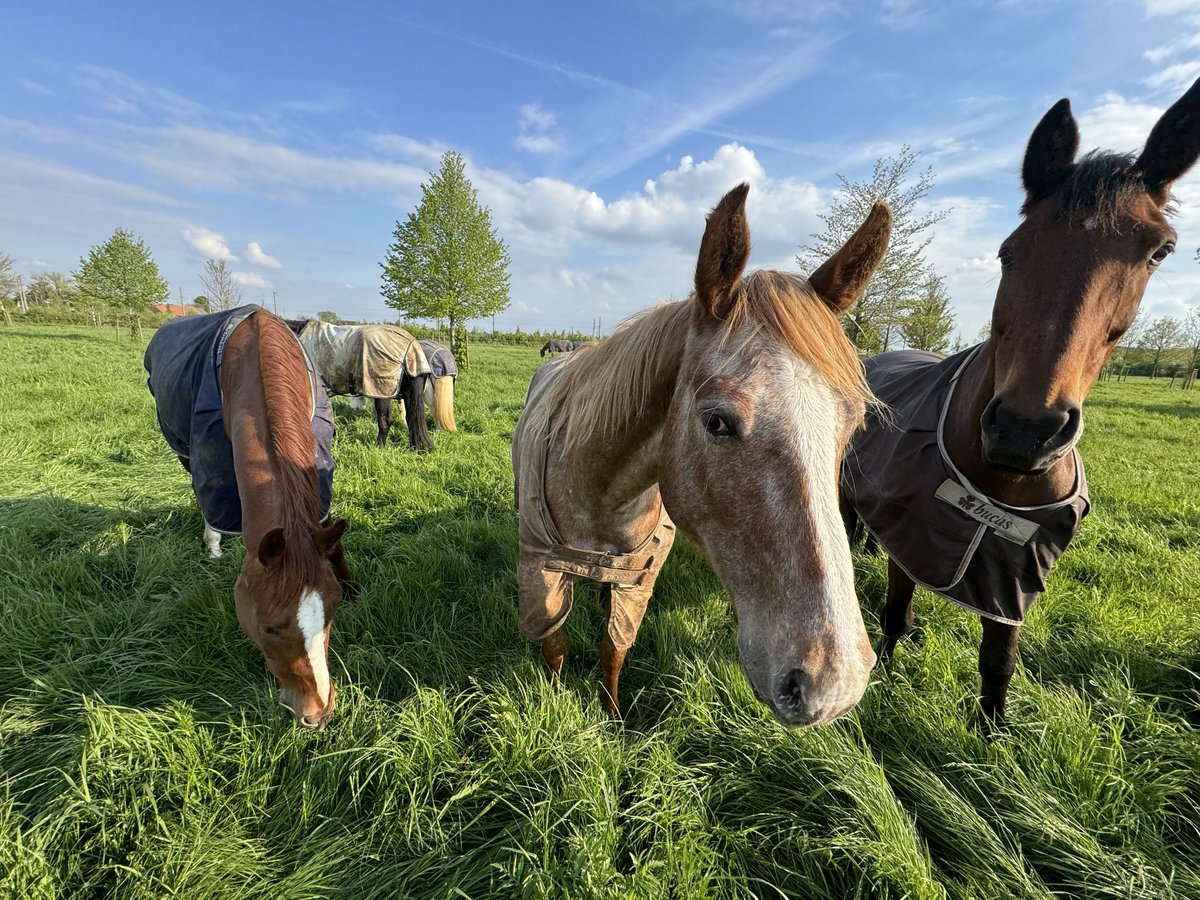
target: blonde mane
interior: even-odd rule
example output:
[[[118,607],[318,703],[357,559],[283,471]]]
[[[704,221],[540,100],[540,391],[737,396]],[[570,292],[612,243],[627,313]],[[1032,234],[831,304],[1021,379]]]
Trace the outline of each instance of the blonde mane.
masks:
[[[595,436],[611,437],[620,425],[654,410],[665,417],[672,393],[657,390],[664,378],[680,365],[688,334],[705,313],[692,295],[686,300],[663,303],[629,317],[601,344],[576,350],[566,367],[548,386],[532,416],[552,420],[553,435],[563,435],[563,450],[575,449]],[[845,337],[837,317],[800,276],[773,270],[758,270],[744,277],[735,291],[731,312],[722,323],[720,341],[725,343],[745,327],[742,346],[763,333],[813,366],[838,397],[872,406],[877,403],[866,381],[863,366],[851,342]]]

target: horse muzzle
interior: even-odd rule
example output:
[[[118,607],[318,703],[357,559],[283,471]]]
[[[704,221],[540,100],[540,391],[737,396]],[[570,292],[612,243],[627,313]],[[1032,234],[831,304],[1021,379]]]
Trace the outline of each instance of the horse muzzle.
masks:
[[[1082,433],[1082,418],[1080,406],[1073,404],[1047,409],[1034,416],[1027,416],[1018,412],[1001,397],[997,396],[991,401],[981,417],[982,454],[985,464],[1025,474],[1041,474],[1048,470],[1073,448]]]

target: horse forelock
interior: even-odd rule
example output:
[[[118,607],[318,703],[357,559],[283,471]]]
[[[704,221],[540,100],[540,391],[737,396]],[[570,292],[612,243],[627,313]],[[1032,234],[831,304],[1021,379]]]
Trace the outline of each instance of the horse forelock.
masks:
[[[325,561],[314,544],[313,533],[320,523],[320,502],[319,481],[315,463],[316,443],[312,431],[312,392],[304,354],[294,336],[280,320],[268,315],[258,315],[258,352],[270,449],[278,478],[283,510],[284,552],[271,592],[278,603],[298,601],[303,590],[322,583]]]
[[[1068,176],[1054,197],[1057,215],[1068,221],[1085,221],[1089,228],[1097,228],[1102,233],[1117,233],[1131,207],[1139,197],[1148,196],[1148,190],[1141,171],[1136,166],[1137,154],[1094,150],[1081,157],[1072,167]],[[1176,212],[1173,202],[1161,210],[1167,216]],[[1028,214],[1033,204],[1027,201],[1020,210],[1023,215]]]
[[[666,370],[678,367],[689,332],[703,320],[703,312],[693,297],[640,311],[622,322],[611,337],[597,345],[580,347],[549,386],[531,415],[554,419],[553,433],[563,435],[563,450],[577,447],[597,434],[609,434],[656,403],[665,410],[671,398],[661,387]],[[744,277],[737,287],[732,312],[719,324],[719,340],[731,360],[760,334],[806,361],[839,397],[864,406],[877,406],[854,347],[844,334],[836,316],[800,276],[773,270],[758,270]]]

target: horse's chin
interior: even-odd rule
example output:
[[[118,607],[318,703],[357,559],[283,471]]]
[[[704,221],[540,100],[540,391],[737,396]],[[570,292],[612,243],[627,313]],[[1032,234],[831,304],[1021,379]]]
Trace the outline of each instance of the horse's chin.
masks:
[[[1002,474],[1012,477],[1040,477],[1046,475],[1074,449],[1074,442],[1059,448],[1050,453],[1036,457],[1028,457],[1010,452],[990,441],[985,434],[983,441],[981,456],[984,464]]]

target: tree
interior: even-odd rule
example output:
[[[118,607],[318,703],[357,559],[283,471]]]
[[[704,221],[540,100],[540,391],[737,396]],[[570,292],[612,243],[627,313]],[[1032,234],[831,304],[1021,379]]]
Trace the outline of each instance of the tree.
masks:
[[[318,312],[317,317],[319,321],[331,324],[336,324],[340,318],[336,312],[329,310],[326,310]]]
[[[70,277],[62,273],[52,271],[35,274],[27,291],[28,302],[44,307],[63,306],[74,308],[78,292],[76,286]]]
[[[440,171],[432,174],[427,184],[421,184],[422,198],[417,208],[404,223],[397,222],[393,241],[381,263],[384,301],[407,317],[429,319],[448,318],[455,356],[465,353],[465,346],[459,347],[460,331],[465,334],[465,321],[503,311],[509,304],[509,253],[493,228],[489,209],[478,204],[477,193],[465,175],[465,160],[454,151],[443,154]]]
[[[955,315],[950,308],[950,297],[943,278],[930,268],[926,272],[919,295],[900,324],[901,335],[908,347],[944,354],[950,347],[950,336],[955,324]]]
[[[798,263],[811,272],[838,250],[863,222],[875,201],[881,199],[887,200],[892,209],[893,225],[888,249],[866,290],[844,319],[844,329],[857,347],[870,354],[887,350],[909,310],[919,300],[928,267],[923,255],[933,236],[922,234],[946,216],[950,210],[938,210],[919,215],[918,208],[934,186],[932,167],[927,168],[908,184],[919,155],[906,145],[896,155],[877,158],[870,180],[854,182],[839,174],[842,190],[827,213],[820,217],[826,227],[825,233],[811,235],[812,243],[803,246],[796,258]]]
[[[205,295],[208,299],[208,311],[228,310],[241,305],[242,299],[240,290],[234,282],[226,260],[211,258],[206,261],[201,279],[205,289]]]
[[[143,241],[125,229],[118,228],[107,242],[92,247],[87,256],[81,259],[80,266],[74,276],[80,292],[86,300],[95,305],[104,305],[127,310],[132,313],[146,310],[158,303],[165,303],[169,295],[169,288]]]
[[[1200,305],[1190,309],[1182,325],[1181,331],[1191,351],[1188,367],[1189,372],[1197,369],[1197,365],[1200,360]]]
[[[17,291],[18,287],[19,277],[13,270],[13,258],[5,253],[0,253],[0,300],[7,299]]]
[[[206,313],[212,312],[211,302],[208,296],[202,294],[195,297],[191,304]]]
[[[1150,323],[1146,328],[1140,342],[1141,347],[1153,352],[1151,379],[1156,378],[1159,361],[1164,350],[1175,347],[1180,341],[1182,336],[1179,320],[1170,316],[1162,316]]]

